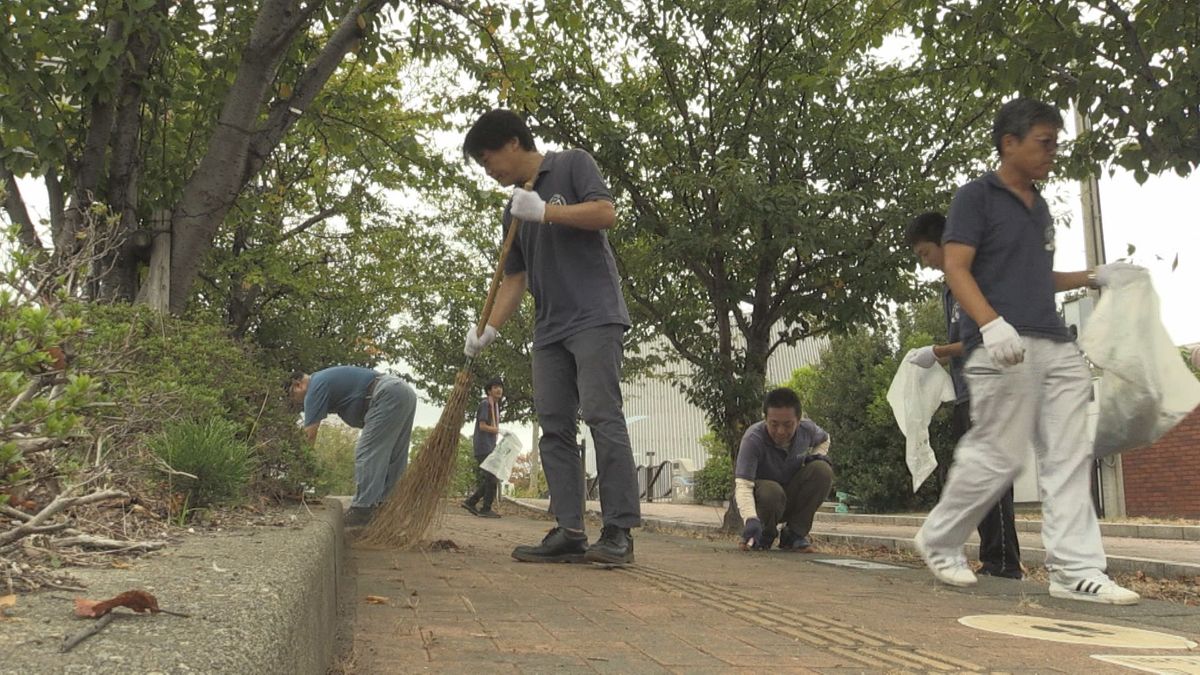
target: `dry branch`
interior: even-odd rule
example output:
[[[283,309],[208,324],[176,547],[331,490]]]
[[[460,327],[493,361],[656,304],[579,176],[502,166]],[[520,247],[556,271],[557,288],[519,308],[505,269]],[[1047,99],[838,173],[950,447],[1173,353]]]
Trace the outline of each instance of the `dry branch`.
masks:
[[[148,551],[157,550],[166,546],[166,542],[154,540],[140,541],[123,541],[86,534],[73,530],[67,530],[65,534],[72,535],[67,537],[51,539],[49,543],[58,548],[70,546],[82,546],[90,548],[105,549],[116,552],[121,551],[141,550]]]
[[[76,506],[116,498],[128,499],[129,495],[125,492],[117,490],[106,490],[76,497],[65,497],[70,491],[70,488],[58,496],[38,513],[28,518],[14,528],[4,532],[0,532],[0,549],[27,535],[36,533],[46,520],[67,509]],[[12,515],[11,510],[6,507],[4,512]]]
[[[114,620],[115,615],[110,613],[103,616],[83,630],[68,636],[64,636],[64,641],[60,651],[65,654],[83,641],[99,632],[110,623]]]

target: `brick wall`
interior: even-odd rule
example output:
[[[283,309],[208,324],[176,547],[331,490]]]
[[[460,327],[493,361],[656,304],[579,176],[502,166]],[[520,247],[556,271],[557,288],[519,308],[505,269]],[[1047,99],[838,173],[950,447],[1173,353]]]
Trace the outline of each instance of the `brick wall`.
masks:
[[[1172,517],[1200,519],[1200,406],[1151,447],[1122,455],[1126,513],[1131,516]]]

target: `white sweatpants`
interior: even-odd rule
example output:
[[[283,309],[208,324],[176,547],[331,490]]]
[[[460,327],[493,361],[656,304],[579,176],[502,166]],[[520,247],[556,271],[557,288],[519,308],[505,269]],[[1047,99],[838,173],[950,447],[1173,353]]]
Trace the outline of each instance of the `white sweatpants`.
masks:
[[[1042,539],[1046,554],[1046,566],[1056,582],[1070,583],[1104,571],[1107,563],[1090,491],[1093,454],[1087,431],[1087,407],[1091,394],[1090,373],[1076,345],[1023,336],[1026,360],[1013,367],[996,366],[982,345],[974,350],[963,368],[971,395],[972,427],[958,443],[947,486],[918,534],[929,550],[946,554],[958,554],[974,528],[1020,471],[1020,462],[1032,442],[1038,464],[1038,482],[1043,511]]]

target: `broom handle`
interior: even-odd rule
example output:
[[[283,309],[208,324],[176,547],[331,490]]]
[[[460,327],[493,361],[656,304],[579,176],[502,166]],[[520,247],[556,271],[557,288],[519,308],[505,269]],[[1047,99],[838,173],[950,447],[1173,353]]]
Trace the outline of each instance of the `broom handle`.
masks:
[[[480,319],[477,325],[477,337],[482,335],[492,312],[495,300],[502,278],[506,259],[521,223],[516,217],[512,217],[502,247],[497,265],[492,278],[488,294],[482,310]],[[532,178],[524,187],[530,191],[534,182]]]

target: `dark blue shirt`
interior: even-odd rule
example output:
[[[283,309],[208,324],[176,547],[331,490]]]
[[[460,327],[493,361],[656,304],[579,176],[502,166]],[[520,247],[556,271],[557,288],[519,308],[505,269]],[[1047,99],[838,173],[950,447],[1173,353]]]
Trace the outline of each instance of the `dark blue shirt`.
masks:
[[[621,281],[606,233],[550,223],[522,223],[505,263],[505,274],[527,272],[526,281],[535,304],[534,348],[539,349],[586,329],[611,324],[630,326],[630,318],[621,288]],[[612,202],[612,197],[593,158],[584,150],[575,149],[562,152],[546,152],[533,189],[549,204],[568,205],[600,200]],[[503,221],[506,231],[511,219],[511,214],[506,206]]]
[[[484,396],[477,409],[473,438],[473,449],[475,458],[481,460],[487,457],[495,448],[497,441],[498,434],[480,429],[480,421],[492,426],[498,426],[498,417],[494,416],[490,398]]]
[[[952,344],[961,340],[960,320],[963,314],[960,307],[949,288],[945,286],[943,292],[943,303],[948,337],[947,342]],[[969,400],[969,394],[963,371],[965,356],[956,356],[950,358],[950,373],[956,396],[955,403],[963,403]]]
[[[1007,188],[993,171],[958,188],[952,201],[942,243],[960,243],[976,248],[971,272],[983,295],[995,310],[1022,335],[1066,342],[1072,339],[1057,309],[1053,273],[1054,238],[1053,223],[1047,203],[1036,190],[1032,208],[1026,207],[1019,197]],[[968,352],[982,342],[979,326],[965,311],[961,316],[960,335]]]
[[[346,424],[356,428],[362,428],[367,407],[366,395],[369,387],[378,374],[370,369],[352,366],[335,366],[317,372],[311,375],[304,401],[304,426],[310,426],[323,420],[331,413],[337,414]]]
[[[764,420],[749,426],[743,436],[736,462],[735,478],[751,480],[771,480],[784,485],[804,466],[804,458],[809,455],[811,450],[829,439],[828,434],[809,419],[801,419],[788,448],[778,448],[770,437]]]

